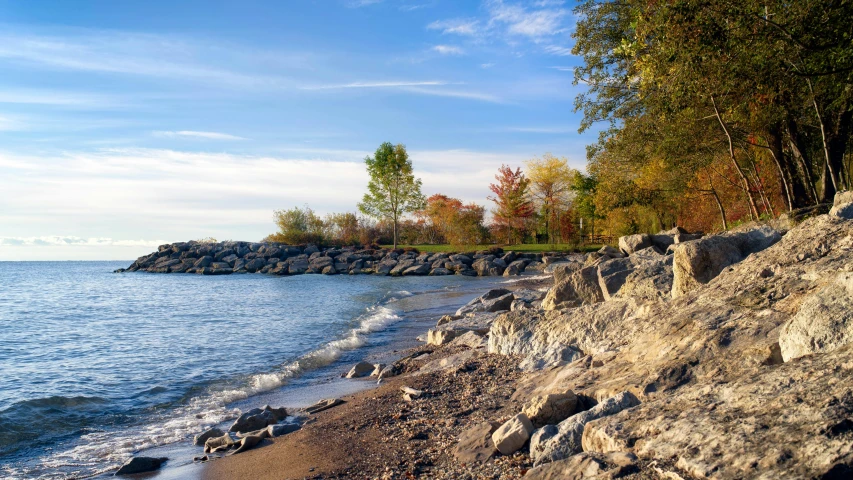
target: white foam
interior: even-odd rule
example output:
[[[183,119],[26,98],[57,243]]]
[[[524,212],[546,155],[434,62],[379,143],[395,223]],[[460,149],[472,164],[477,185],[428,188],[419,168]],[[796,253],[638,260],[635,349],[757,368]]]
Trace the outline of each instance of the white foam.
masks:
[[[281,387],[290,379],[308,370],[324,367],[334,362],[346,351],[356,349],[366,344],[370,333],[380,331],[401,318],[388,307],[377,305],[367,309],[366,313],[357,320],[357,325],[340,338],[329,342],[292,363],[282,365],[279,371],[250,375],[242,387],[210,391],[206,394],[191,399],[186,405],[159,418],[155,418],[150,425],[113,431],[89,433],[81,437],[77,446],[69,450],[57,453],[41,460],[41,465],[52,472],[63,468],[62,472],[44,474],[38,478],[57,479],[92,475],[94,468],[99,472],[112,470],[126,461],[139,451],[184,440],[210,427],[238,416],[239,410],[226,408],[229,403]],[[394,292],[399,296],[410,292]],[[71,474],[77,468],[82,469]]]

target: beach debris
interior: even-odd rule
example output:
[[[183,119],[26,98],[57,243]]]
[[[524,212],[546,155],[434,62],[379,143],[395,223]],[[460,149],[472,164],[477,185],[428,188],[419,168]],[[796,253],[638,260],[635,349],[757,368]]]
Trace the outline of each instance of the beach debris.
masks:
[[[340,399],[335,398],[333,399],[325,399],[318,402],[310,406],[305,408],[304,411],[309,414],[314,414],[334,407],[344,403],[344,401]]]
[[[276,408],[266,405],[262,409],[256,408],[242,414],[229,429],[229,432],[249,432],[265,428],[269,425],[278,423],[287,417],[287,412],[284,407]]]
[[[349,379],[363,377],[371,374],[375,370],[375,366],[369,362],[361,361],[352,367],[345,377]]]
[[[226,433],[218,428],[214,427],[207,430],[200,434],[195,436],[193,441],[194,445],[199,446],[204,446],[206,441],[211,438],[216,437],[220,437]]]
[[[169,459],[165,457],[153,458],[155,457],[134,457],[124,464],[119,469],[115,474],[116,476],[129,475],[153,471],[157,470]]]
[[[403,399],[408,402],[411,402],[413,399],[421,397],[424,393],[422,390],[418,390],[404,385],[401,389],[403,393]]]

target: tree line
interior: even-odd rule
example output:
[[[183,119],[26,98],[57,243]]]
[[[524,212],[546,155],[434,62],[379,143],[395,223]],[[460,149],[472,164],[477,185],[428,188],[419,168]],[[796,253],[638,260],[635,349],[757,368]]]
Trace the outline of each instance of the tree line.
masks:
[[[657,2],[630,0],[587,0],[578,6],[574,53],[583,59],[583,65],[574,70],[575,83],[587,85],[587,91],[576,98],[576,109],[584,114],[581,131],[603,121],[606,126],[597,143],[588,147],[588,168],[595,190],[593,201],[596,213],[612,228],[623,232],[649,230],[677,225],[704,231],[729,228],[733,223],[771,217],[789,211],[831,201],[836,191],[848,189],[851,183],[851,131],[853,116],[853,2],[842,0],[809,1],[739,0],[668,0]]]
[[[487,198],[496,204],[488,221],[485,207],[439,193],[426,197],[421,192],[422,182],[414,176],[412,163],[404,145],[385,142],[377,149],[374,155],[364,160],[370,180],[357,212],[333,213],[320,217],[308,205],[273,212],[278,231],[264,240],[293,244],[373,245],[426,244],[450,244],[461,248],[484,244],[553,243],[577,242],[580,232],[575,226],[584,210],[575,211],[574,205],[589,201],[590,192],[583,187],[590,179],[567,165],[567,160],[549,154],[526,162],[527,171],[502,165],[490,187],[493,195]]]

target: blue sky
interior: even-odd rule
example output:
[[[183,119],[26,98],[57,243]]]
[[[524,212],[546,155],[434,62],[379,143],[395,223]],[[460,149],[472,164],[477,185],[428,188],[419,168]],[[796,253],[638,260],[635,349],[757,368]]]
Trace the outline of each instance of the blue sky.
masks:
[[[572,85],[572,69],[580,60],[569,53],[575,20],[571,2],[549,0],[515,1],[385,0],[114,2],[0,1],[0,259],[130,259],[149,251],[159,243],[212,236],[221,239],[257,240],[272,231],[272,210],[307,204],[319,212],[353,211],[368,181],[361,161],[383,141],[406,144],[426,194],[439,192],[487,205],[488,185],[501,163],[522,167],[524,161],[547,152],[567,157],[575,168],[584,168],[584,146],[595,139],[597,132],[577,133],[580,115],[573,113],[573,98],[584,87]]]

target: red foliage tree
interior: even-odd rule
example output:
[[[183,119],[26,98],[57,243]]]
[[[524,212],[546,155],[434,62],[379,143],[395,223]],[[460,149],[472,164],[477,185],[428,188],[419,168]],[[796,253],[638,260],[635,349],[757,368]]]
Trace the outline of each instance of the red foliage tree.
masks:
[[[496,203],[496,207],[493,211],[494,220],[499,230],[506,232],[508,244],[520,243],[523,237],[526,220],[534,214],[535,210],[533,203],[529,198],[528,191],[530,182],[518,167],[514,172],[510,166],[502,165],[496,178],[498,184],[490,184],[490,190],[496,195],[487,199]]]

